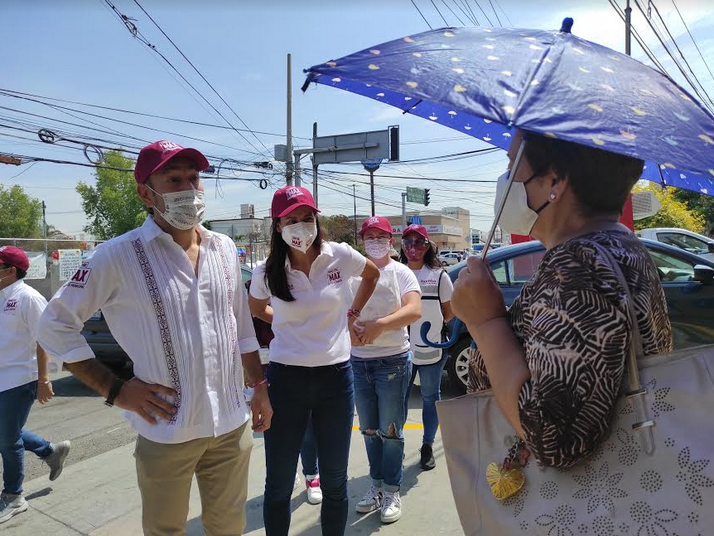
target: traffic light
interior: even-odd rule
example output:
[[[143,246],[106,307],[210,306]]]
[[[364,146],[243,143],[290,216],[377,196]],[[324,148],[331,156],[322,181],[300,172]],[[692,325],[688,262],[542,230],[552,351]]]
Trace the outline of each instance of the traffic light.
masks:
[[[424,189],[424,205],[427,206],[429,205],[430,201],[430,189]]]

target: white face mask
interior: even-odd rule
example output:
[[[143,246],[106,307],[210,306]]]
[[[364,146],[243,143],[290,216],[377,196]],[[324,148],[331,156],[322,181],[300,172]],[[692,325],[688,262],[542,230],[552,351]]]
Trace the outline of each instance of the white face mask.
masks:
[[[527,193],[525,185],[532,180],[537,175],[535,175],[523,182],[513,182],[501,215],[498,224],[503,231],[513,234],[528,236],[531,232],[539,214],[549,203],[548,201],[537,210],[531,209],[528,203]],[[496,197],[494,207],[494,213],[496,213],[504,196],[505,195],[510,171],[506,171],[497,179]]]
[[[168,224],[177,229],[186,230],[193,228],[201,222],[206,208],[204,192],[194,189],[162,194],[155,191],[151,187],[147,186],[150,190],[163,199],[165,208],[163,212],[159,211],[155,206],[153,207],[162,217]]]
[[[365,250],[368,256],[373,259],[381,259],[388,256],[390,248],[391,248],[390,239],[386,238],[381,238],[377,239],[371,239],[365,240]]]
[[[311,247],[317,235],[317,227],[315,222],[300,222],[290,225],[284,226],[281,233],[282,238],[289,246],[298,250],[304,253]]]

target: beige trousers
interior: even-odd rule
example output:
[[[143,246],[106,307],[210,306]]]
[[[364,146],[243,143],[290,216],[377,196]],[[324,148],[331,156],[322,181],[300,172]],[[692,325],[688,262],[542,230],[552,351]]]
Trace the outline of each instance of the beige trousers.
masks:
[[[141,492],[143,510],[142,521],[145,536],[181,536],[185,535],[191,484],[195,473],[197,479],[202,505],[202,523],[207,536],[241,536],[246,524],[245,504],[247,499],[247,484],[249,463],[253,440],[250,420],[236,430],[218,437],[198,439],[178,444],[167,444],[157,443],[140,436],[137,441],[135,455],[139,488]]]

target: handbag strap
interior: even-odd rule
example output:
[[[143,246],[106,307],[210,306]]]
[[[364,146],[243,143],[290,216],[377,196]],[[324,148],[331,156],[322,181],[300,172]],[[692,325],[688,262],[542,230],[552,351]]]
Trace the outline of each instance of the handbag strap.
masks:
[[[638,358],[644,358],[644,349],[642,337],[634,305],[633,297],[626,279],[619,264],[607,248],[592,240],[590,242],[594,247],[608,262],[625,293],[626,297],[627,312],[632,328],[632,337],[627,353],[623,356],[625,369],[627,374],[628,388],[626,395],[630,400],[638,417],[632,425],[633,430],[639,432],[644,452],[651,456],[655,450],[655,444],[652,429],[655,425],[654,421],[649,418],[645,397],[647,390],[642,387],[638,363]]]

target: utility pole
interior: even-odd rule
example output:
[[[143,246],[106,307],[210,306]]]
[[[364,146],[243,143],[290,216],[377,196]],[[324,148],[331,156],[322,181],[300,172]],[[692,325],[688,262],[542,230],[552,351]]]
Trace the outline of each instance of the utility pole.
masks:
[[[319,207],[318,202],[318,166],[315,162],[314,154],[312,157],[313,185],[313,196],[316,207]],[[313,146],[314,148],[315,139],[317,136],[317,122],[313,122]]]
[[[45,253],[45,259],[47,260],[48,247],[47,240],[47,234],[46,211],[46,204],[43,200],[42,202],[42,206],[43,228],[44,245]]]
[[[625,24],[626,28],[625,43],[625,52],[628,56],[631,55],[631,15],[632,9],[630,5],[630,0],[627,0],[626,4],[625,15]]]
[[[356,186],[357,185],[353,184],[353,214],[354,236],[354,240],[355,246],[357,243],[357,237],[358,233],[357,228],[357,221],[356,198]]]
[[[302,155],[298,154],[294,154],[294,182],[296,186],[302,186],[301,175],[300,160]]]
[[[406,199],[407,195],[405,191],[401,193],[402,203],[402,232],[403,234],[405,227],[406,229]]]
[[[370,178],[370,188],[371,210],[371,215],[375,217],[375,203],[374,180],[374,174],[379,168],[382,160],[366,160],[361,162],[365,170],[369,172]]]
[[[291,54],[287,54],[287,137],[286,144],[287,150],[286,177],[286,185],[293,185],[293,157],[292,134],[292,111],[291,62]]]

